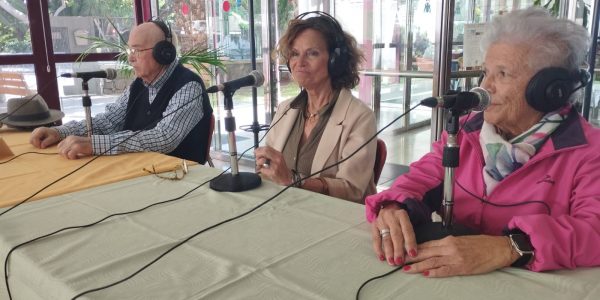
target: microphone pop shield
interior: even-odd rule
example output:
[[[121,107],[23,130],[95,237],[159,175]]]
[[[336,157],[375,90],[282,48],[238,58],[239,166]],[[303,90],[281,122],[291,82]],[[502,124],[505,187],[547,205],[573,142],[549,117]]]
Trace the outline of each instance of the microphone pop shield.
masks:
[[[479,101],[477,105],[473,107],[473,110],[478,111],[482,111],[486,109],[490,104],[491,102],[491,98],[488,91],[483,88],[479,87],[474,88],[469,91],[476,94]]]

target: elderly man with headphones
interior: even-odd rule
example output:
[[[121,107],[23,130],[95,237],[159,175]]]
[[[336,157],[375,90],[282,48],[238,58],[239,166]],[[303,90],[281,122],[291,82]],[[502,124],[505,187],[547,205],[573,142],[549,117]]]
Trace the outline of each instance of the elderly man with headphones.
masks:
[[[482,47],[485,51],[484,76],[481,86],[491,95],[491,104],[485,111],[463,117],[458,137],[460,165],[455,172],[454,201],[454,221],[481,233],[467,236],[450,236],[417,245],[414,228],[431,221],[431,212],[440,210],[441,196],[429,197],[443,182],[442,150],[447,141],[447,134],[434,144],[431,152],[410,166],[410,171],[397,179],[389,189],[366,198],[366,216],[371,225],[373,247],[379,259],[391,265],[402,265],[405,273],[434,277],[479,274],[510,266],[521,267],[534,271],[600,266],[600,189],[597,183],[600,176],[600,130],[591,126],[573,107],[574,92],[588,83],[589,75],[579,68],[584,64],[589,41],[586,29],[568,20],[554,18],[543,8],[530,8],[497,16],[489,23],[482,40]]]
[[[286,185],[294,184],[298,187],[355,202],[363,203],[364,197],[375,192],[373,175],[376,147],[376,140],[368,141],[376,132],[375,116],[371,109],[352,95],[351,89],[359,83],[358,69],[363,57],[354,38],[342,30],[340,25],[331,15],[316,11],[302,14],[290,22],[287,30],[280,40],[277,50],[280,56],[286,60],[293,79],[302,87],[299,95],[279,105],[266,140],[266,146],[255,149],[257,169],[263,176],[279,184]],[[338,165],[334,165],[346,158],[357,149],[356,154]],[[317,174],[307,179],[313,172]],[[327,171],[322,169],[331,166]],[[358,149],[367,143],[366,147]]]
[[[72,121],[62,126],[48,128],[41,127],[34,130],[30,139],[31,144],[39,148],[45,148],[58,143],[59,153],[66,158],[73,159],[93,155],[150,151],[164,153],[205,164],[209,125],[212,110],[208,98],[204,92],[204,84],[200,77],[180,64],[176,58],[176,49],[172,42],[171,31],[165,23],[159,20],[152,20],[135,27],[130,34],[128,44],[128,59],[137,77],[130,86],[113,104],[107,105],[105,112],[94,117],[92,121],[92,136],[87,136],[85,121]]]

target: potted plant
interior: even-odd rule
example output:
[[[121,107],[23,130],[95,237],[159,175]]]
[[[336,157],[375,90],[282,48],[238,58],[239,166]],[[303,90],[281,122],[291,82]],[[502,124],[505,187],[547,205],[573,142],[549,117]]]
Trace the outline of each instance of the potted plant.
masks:
[[[127,48],[127,42],[121,33],[110,18],[107,18],[108,21],[118,35],[118,41],[113,41],[99,37],[79,36],[88,40],[92,43],[76,60],[76,62],[82,62],[84,58],[102,48],[111,48],[116,49],[119,54],[116,55],[117,61],[117,68],[124,77],[130,78],[133,73],[133,69],[129,63],[126,52]],[[213,77],[214,75],[209,66],[213,66],[224,71],[226,66],[222,63],[220,51],[206,48],[195,47],[178,54],[179,62],[187,66],[191,66],[199,75],[206,74]]]

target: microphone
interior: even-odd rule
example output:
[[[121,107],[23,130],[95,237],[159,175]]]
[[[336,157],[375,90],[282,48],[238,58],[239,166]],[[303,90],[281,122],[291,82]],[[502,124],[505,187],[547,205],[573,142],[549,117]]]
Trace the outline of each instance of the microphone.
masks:
[[[105,70],[86,72],[82,72],[64,73],[60,75],[61,77],[70,78],[81,78],[85,80],[88,80],[92,78],[105,78],[111,80],[115,79],[117,76],[117,72],[115,69],[109,68]]]
[[[422,105],[433,108],[437,107],[453,109],[466,110],[472,109],[476,111],[484,111],[490,103],[490,95],[486,90],[480,87],[476,87],[467,92],[454,93],[438,97],[430,97],[421,101]]]
[[[477,95],[478,100],[478,104],[475,105],[472,109],[476,111],[483,111],[490,105],[491,101],[489,92],[483,88],[479,87],[474,88],[469,91]]]
[[[208,93],[214,93],[220,91],[226,91],[232,92],[242,87],[249,86],[256,87],[261,86],[264,82],[264,77],[262,73],[256,70],[252,70],[250,74],[241,78],[230,81],[217,85],[209,87],[206,91]]]

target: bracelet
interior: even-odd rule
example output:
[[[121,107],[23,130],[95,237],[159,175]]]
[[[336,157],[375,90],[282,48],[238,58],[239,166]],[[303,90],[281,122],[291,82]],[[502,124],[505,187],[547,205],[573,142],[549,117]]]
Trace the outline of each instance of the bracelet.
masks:
[[[292,183],[291,185],[295,187],[301,188],[303,184],[303,180],[301,176],[296,170],[292,169]]]

